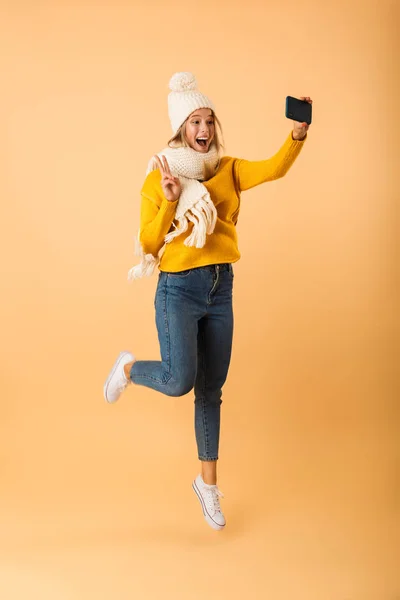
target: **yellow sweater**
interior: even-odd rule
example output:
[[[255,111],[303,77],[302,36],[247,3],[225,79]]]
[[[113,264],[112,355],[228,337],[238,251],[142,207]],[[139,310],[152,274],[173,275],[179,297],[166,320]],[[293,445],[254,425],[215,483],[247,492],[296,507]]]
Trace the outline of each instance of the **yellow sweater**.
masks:
[[[265,182],[279,179],[285,175],[299,154],[307,137],[300,141],[293,140],[291,131],[284,144],[272,158],[260,161],[250,161],[226,156],[222,158],[217,173],[210,179],[203,183],[207,189],[217,210],[218,216],[214,232],[208,236],[204,248],[186,247],[183,242],[190,233],[194,224],[190,223],[187,231],[167,244],[159,266],[160,270],[174,272],[211,264],[232,263],[238,261],[240,257],[238,246],[236,227],[240,208],[240,193]],[[156,256],[164,243],[164,237],[172,228],[177,202],[167,202],[161,186],[161,174],[158,169],[148,174],[141,191],[142,201],[141,206],[140,239],[144,252]]]

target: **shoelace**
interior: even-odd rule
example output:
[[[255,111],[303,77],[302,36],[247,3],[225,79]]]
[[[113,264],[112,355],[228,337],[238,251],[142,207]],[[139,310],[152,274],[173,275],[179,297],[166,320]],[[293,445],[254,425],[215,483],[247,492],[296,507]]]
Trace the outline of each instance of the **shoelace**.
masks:
[[[215,513],[222,512],[221,509],[219,499],[220,497],[224,497],[223,493],[219,490],[217,486],[212,488],[204,488],[204,492],[206,497],[206,501],[211,509],[213,509]]]
[[[124,378],[122,379],[121,377],[121,379],[118,386],[118,391],[120,392],[124,391],[127,386],[131,383]]]

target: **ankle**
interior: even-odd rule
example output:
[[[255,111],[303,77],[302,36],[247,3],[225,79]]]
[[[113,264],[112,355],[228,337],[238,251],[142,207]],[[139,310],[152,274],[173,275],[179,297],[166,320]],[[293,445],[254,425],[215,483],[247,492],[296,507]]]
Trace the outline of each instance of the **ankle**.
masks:
[[[134,361],[129,363],[128,362],[125,366],[124,364],[124,373],[127,380],[130,381],[130,372],[132,367],[134,363]]]
[[[215,476],[209,476],[202,474],[201,476],[204,484],[208,486],[213,486],[217,484],[217,480]]]
[[[201,474],[203,482],[207,485],[217,485],[217,460],[213,461],[201,461]]]

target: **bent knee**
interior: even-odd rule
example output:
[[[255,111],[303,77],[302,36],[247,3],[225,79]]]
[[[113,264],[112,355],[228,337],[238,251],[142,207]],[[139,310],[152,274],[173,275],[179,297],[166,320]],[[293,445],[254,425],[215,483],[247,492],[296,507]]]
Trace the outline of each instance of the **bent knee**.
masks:
[[[172,377],[169,381],[166,387],[165,392],[168,396],[177,397],[183,396],[189,393],[193,389],[194,385],[194,381],[187,379],[180,379]]]

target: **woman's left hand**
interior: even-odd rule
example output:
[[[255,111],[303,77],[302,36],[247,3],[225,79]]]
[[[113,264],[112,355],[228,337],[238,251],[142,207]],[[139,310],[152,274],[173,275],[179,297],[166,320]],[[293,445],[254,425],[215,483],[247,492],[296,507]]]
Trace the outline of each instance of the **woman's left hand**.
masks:
[[[305,122],[299,122],[295,121],[292,135],[294,140],[300,140],[304,138],[310,126],[310,125]],[[305,101],[311,104],[313,103],[312,99],[309,97],[300,97],[300,101],[301,100]]]

